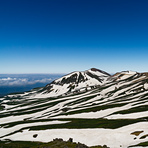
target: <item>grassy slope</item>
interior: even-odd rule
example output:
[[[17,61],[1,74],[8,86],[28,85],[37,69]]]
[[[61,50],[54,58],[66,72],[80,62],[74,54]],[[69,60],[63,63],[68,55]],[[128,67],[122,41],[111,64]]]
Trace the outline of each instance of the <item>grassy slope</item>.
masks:
[[[107,146],[103,145],[105,146],[95,146],[89,147],[83,144],[74,142],[66,141],[61,140],[63,139],[59,139],[46,143],[38,142],[22,141],[0,141],[0,148],[107,148]]]

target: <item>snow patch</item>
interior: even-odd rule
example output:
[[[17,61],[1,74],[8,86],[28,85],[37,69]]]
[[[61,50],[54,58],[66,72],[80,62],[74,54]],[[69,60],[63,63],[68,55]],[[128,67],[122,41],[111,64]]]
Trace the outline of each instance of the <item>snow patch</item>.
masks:
[[[101,128],[87,129],[59,129],[43,130],[35,131],[23,130],[23,133],[19,132],[9,136],[2,138],[2,140],[7,139],[15,140],[28,141],[38,141],[47,142],[51,141],[56,138],[62,138],[62,139],[67,141],[70,137],[76,142],[80,142],[85,144],[89,146],[102,145],[106,145],[111,148],[120,148],[118,147],[126,148],[131,145],[135,145],[141,142],[147,141],[147,137],[146,139],[138,139],[140,138],[134,139],[136,135],[131,135],[131,133],[137,131],[137,130],[144,131],[141,135],[140,133],[141,136],[147,134],[148,132],[148,122],[139,122],[141,123],[137,123],[123,127],[116,129],[105,129]],[[34,133],[39,135],[35,138],[33,138]]]

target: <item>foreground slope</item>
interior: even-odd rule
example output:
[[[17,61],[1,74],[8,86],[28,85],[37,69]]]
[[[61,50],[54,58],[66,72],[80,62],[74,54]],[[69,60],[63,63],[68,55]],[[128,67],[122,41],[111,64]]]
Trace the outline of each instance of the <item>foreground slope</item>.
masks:
[[[88,77],[87,70],[78,75],[73,76],[74,72],[68,75],[55,81],[41,89],[37,89],[21,94],[8,95],[2,98],[1,97],[0,125],[0,139],[3,140],[7,139],[16,140],[37,141],[48,142],[55,138],[62,138],[66,140],[72,137],[74,141],[83,143],[89,146],[98,145],[106,145],[112,148],[127,147],[148,141],[148,74],[129,71],[124,71],[110,76],[106,73],[96,69],[92,69],[88,72],[96,73]],[[67,89],[69,85],[75,86],[71,90]],[[59,89],[64,87],[64,91]],[[55,92],[57,89],[60,93]],[[35,138],[34,135],[38,135]]]

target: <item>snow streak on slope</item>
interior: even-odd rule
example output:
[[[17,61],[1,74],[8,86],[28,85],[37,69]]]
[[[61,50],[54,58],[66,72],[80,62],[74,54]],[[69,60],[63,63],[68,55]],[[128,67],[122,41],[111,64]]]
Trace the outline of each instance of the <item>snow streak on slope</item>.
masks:
[[[75,72],[54,81],[42,89],[35,89],[27,93],[6,96],[0,99],[1,104],[0,109],[0,133],[4,133],[0,137],[1,140],[8,139],[17,140],[48,141],[52,140],[52,138],[58,138],[62,137],[66,140],[70,137],[74,138],[74,140],[90,145],[105,144],[112,148],[118,148],[121,146],[125,148],[131,145],[134,145],[143,142],[148,141],[148,132],[147,128],[148,124],[148,77],[148,73],[140,73],[128,71],[115,74],[111,76],[104,72],[96,69],[92,69],[84,72]],[[138,136],[131,133],[142,131]],[[33,134],[38,134],[36,140],[33,136]],[[93,136],[92,140],[87,140],[90,139],[89,135]],[[69,85],[74,86],[70,90]],[[58,94],[55,89],[55,87],[58,91]],[[47,140],[47,135],[49,136]]]
[[[111,148],[118,148],[123,147],[121,148],[126,148],[131,145],[134,145],[141,142],[143,142],[146,140],[140,138],[148,133],[148,122],[140,122],[142,123],[138,123],[130,125],[116,129],[105,129],[101,128],[89,129],[91,128],[83,129],[58,129],[34,131],[30,131],[27,129],[17,133],[11,136],[7,136],[6,138],[14,140],[27,141],[41,141],[46,142],[51,141],[57,137],[62,138],[66,141],[69,137],[73,137],[76,142],[79,142],[87,144],[88,146],[99,145],[104,145],[104,143],[110,147]],[[137,136],[133,135],[133,131],[137,131],[137,128],[139,131],[143,131],[142,133]],[[37,138],[33,138],[33,136],[31,136],[35,134],[38,134]],[[137,138],[137,140],[134,139]]]
[[[56,80],[46,86],[42,92],[43,93],[37,94],[39,95],[35,97],[39,97],[52,96],[57,96],[65,94],[69,94],[73,92],[73,93],[84,92],[85,90],[89,90],[98,86],[102,85],[110,75],[110,74],[107,73],[103,71],[93,68],[91,69],[86,71],[80,72],[74,72],[62,77],[62,78]]]

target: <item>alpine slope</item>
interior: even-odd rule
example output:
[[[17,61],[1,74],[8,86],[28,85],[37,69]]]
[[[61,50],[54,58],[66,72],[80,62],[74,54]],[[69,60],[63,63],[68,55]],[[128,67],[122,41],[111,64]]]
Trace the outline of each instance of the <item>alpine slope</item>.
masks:
[[[101,70],[94,68],[81,72],[73,72],[54,81],[42,88],[36,88],[28,92],[12,94],[0,98],[0,140],[2,141],[6,140],[19,141],[36,141],[47,142],[51,141],[55,138],[62,138],[65,140],[73,138],[75,142],[80,142],[89,146],[106,145],[111,148],[121,148],[136,147],[136,148],[148,146],[148,73],[141,73],[130,71],[124,71],[111,75]]]

